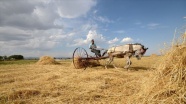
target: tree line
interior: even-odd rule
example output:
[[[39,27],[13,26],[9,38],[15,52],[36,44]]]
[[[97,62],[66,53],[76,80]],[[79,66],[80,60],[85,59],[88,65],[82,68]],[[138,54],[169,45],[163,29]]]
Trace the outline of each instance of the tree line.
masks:
[[[10,56],[0,56],[0,60],[20,60],[24,59],[24,56],[22,55],[12,55]]]

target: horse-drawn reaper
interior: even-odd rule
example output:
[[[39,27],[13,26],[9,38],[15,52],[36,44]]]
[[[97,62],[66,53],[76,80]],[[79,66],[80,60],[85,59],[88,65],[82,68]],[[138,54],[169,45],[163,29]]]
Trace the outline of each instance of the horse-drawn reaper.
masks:
[[[141,58],[145,53],[148,48],[145,48],[144,45],[137,43],[135,44],[129,44],[117,46],[112,47],[105,51],[107,53],[106,56],[102,55],[104,56],[99,56],[97,55],[94,57],[88,55],[86,50],[83,48],[79,47],[74,50],[73,57],[73,63],[75,68],[82,68],[86,69],[89,65],[89,61],[92,60],[99,60],[108,58],[108,59],[105,64],[105,68],[107,69],[107,66],[112,63],[112,65],[116,68],[118,68],[114,65],[115,64],[111,62],[113,62],[114,58],[114,57],[125,58],[126,58],[127,62],[127,63],[124,67],[124,68],[128,68],[131,64],[132,63],[130,59],[132,57],[130,56],[135,56],[138,60],[141,59]]]

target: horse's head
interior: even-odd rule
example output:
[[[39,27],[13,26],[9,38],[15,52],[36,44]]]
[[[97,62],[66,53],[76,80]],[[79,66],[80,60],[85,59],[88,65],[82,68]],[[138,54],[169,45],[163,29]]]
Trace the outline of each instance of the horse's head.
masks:
[[[137,47],[135,54],[135,55],[138,60],[141,59],[141,58],[146,52],[148,48],[147,48],[140,44],[138,44]]]

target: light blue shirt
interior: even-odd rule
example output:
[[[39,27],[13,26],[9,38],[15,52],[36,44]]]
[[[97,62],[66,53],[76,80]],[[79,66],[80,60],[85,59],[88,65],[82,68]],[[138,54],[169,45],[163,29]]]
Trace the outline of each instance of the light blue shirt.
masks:
[[[96,44],[92,44],[92,42],[89,46],[90,49],[94,49],[97,48]]]

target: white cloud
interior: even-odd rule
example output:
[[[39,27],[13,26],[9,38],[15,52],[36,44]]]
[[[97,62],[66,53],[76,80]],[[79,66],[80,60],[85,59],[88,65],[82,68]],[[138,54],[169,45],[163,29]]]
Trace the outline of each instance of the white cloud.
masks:
[[[133,41],[133,39],[129,37],[125,37],[127,38],[123,38],[121,42],[122,43],[128,43]]]
[[[151,23],[146,26],[152,27],[155,27],[161,25],[157,23]]]
[[[98,11],[99,10],[94,10],[93,12],[95,15]]]
[[[115,33],[122,34],[126,33],[125,32],[124,30],[117,30],[119,31],[115,31]]]
[[[92,7],[96,5],[96,1],[94,0],[81,0],[75,1],[77,0],[70,1],[72,0],[57,0],[59,1],[54,0],[53,3],[55,3],[57,6],[57,12],[61,17],[66,18],[75,18],[86,14]]]
[[[97,10],[95,10],[93,11],[94,17],[93,15],[94,19],[95,20],[99,22],[106,23],[113,23],[115,21],[110,20],[108,17],[97,15]]]
[[[67,37],[66,35],[54,34],[56,35],[52,35],[48,38],[56,40],[57,39],[63,39]]]
[[[105,41],[105,39],[103,35],[102,34],[98,34],[96,30],[90,30],[86,36],[86,39],[80,38],[74,40],[72,44],[72,45],[69,46],[80,46],[85,44],[89,44],[93,38],[95,41],[95,42],[99,42],[97,43]]]
[[[96,30],[98,27],[98,25],[94,23],[89,23],[82,25],[82,29],[81,27],[82,31],[83,31]]]
[[[55,38],[59,38],[59,36],[57,35],[51,36],[52,32],[53,31],[57,31],[55,30],[24,30],[11,27],[7,28],[9,27],[4,28],[4,30],[1,26],[0,30],[3,30],[0,33],[0,41],[1,41],[0,45],[2,45],[1,43],[7,44],[6,45],[6,47],[10,47],[11,48],[16,50],[14,51],[21,49],[35,49],[44,50],[53,48],[56,44],[57,43]],[[11,30],[16,33],[13,33],[9,30]]]
[[[65,34],[65,33],[63,29],[52,29],[48,30],[46,34],[49,34],[49,39],[54,40],[52,41],[62,40],[60,39],[64,39],[69,35]]]
[[[86,39],[89,43],[93,38],[96,42],[96,40],[99,41],[104,41],[105,39],[102,34],[98,34],[96,30],[91,30],[88,32],[87,39]]]
[[[0,26],[5,26],[3,25],[10,26],[15,26],[19,28],[34,29],[43,29],[58,28],[62,28],[63,24],[62,25],[58,25],[57,26],[56,21],[62,18],[74,18],[86,15],[88,11],[90,11],[92,7],[96,5],[96,1],[94,0],[80,0],[76,1],[62,0],[35,0],[31,1],[27,0],[21,1],[23,0],[18,0],[14,1],[10,0],[2,0],[4,1],[0,1],[0,14],[1,12],[0,19]]]
[[[34,38],[29,40],[28,44],[25,44],[24,47],[28,49],[35,49],[48,50],[53,48],[56,44],[56,42],[52,41],[49,40],[43,37],[44,38],[41,38],[37,39],[39,38]]]
[[[186,16],[182,17],[185,19],[186,19]]]
[[[137,22],[133,24],[137,25],[141,25],[143,23],[139,22]]]
[[[110,23],[113,22],[106,17],[99,16],[95,16],[95,19],[98,21],[105,23]]]
[[[96,29],[97,27],[96,23],[92,22],[89,22],[89,20],[85,20],[80,17],[86,18],[87,13],[96,5],[97,0],[80,0],[76,1],[64,0],[31,0],[33,1],[27,0],[1,0],[0,3],[0,47],[1,47],[0,51],[0,55],[4,54],[9,55],[16,53],[22,54],[24,55],[35,56],[36,51],[39,53],[43,54],[55,49],[57,47],[62,47],[67,44],[71,44],[74,39],[78,39],[74,42],[81,45],[81,37],[83,42],[84,43],[88,43],[88,37],[97,37],[102,36],[93,31],[91,32],[98,35],[87,35],[87,38],[82,38],[84,33],[91,29]]]
[[[59,16],[55,11],[54,13],[55,9],[55,8],[51,6],[47,8],[48,7],[36,6],[35,9],[34,9],[32,14],[33,18],[34,19],[42,23],[42,24],[51,23],[53,25],[54,25],[54,21],[59,18]]]
[[[13,34],[13,35],[17,34],[21,34],[30,35],[26,30],[24,30],[17,28],[6,26],[8,27],[0,27],[0,34],[2,36],[1,34]],[[10,30],[11,30],[11,31],[10,32]]]
[[[118,41],[120,40],[116,37],[112,40],[110,40],[109,39],[108,44],[113,44]]]
[[[162,28],[167,28],[164,26],[162,26],[158,23],[149,23],[149,25],[148,23],[146,27],[149,29],[153,29]]]

